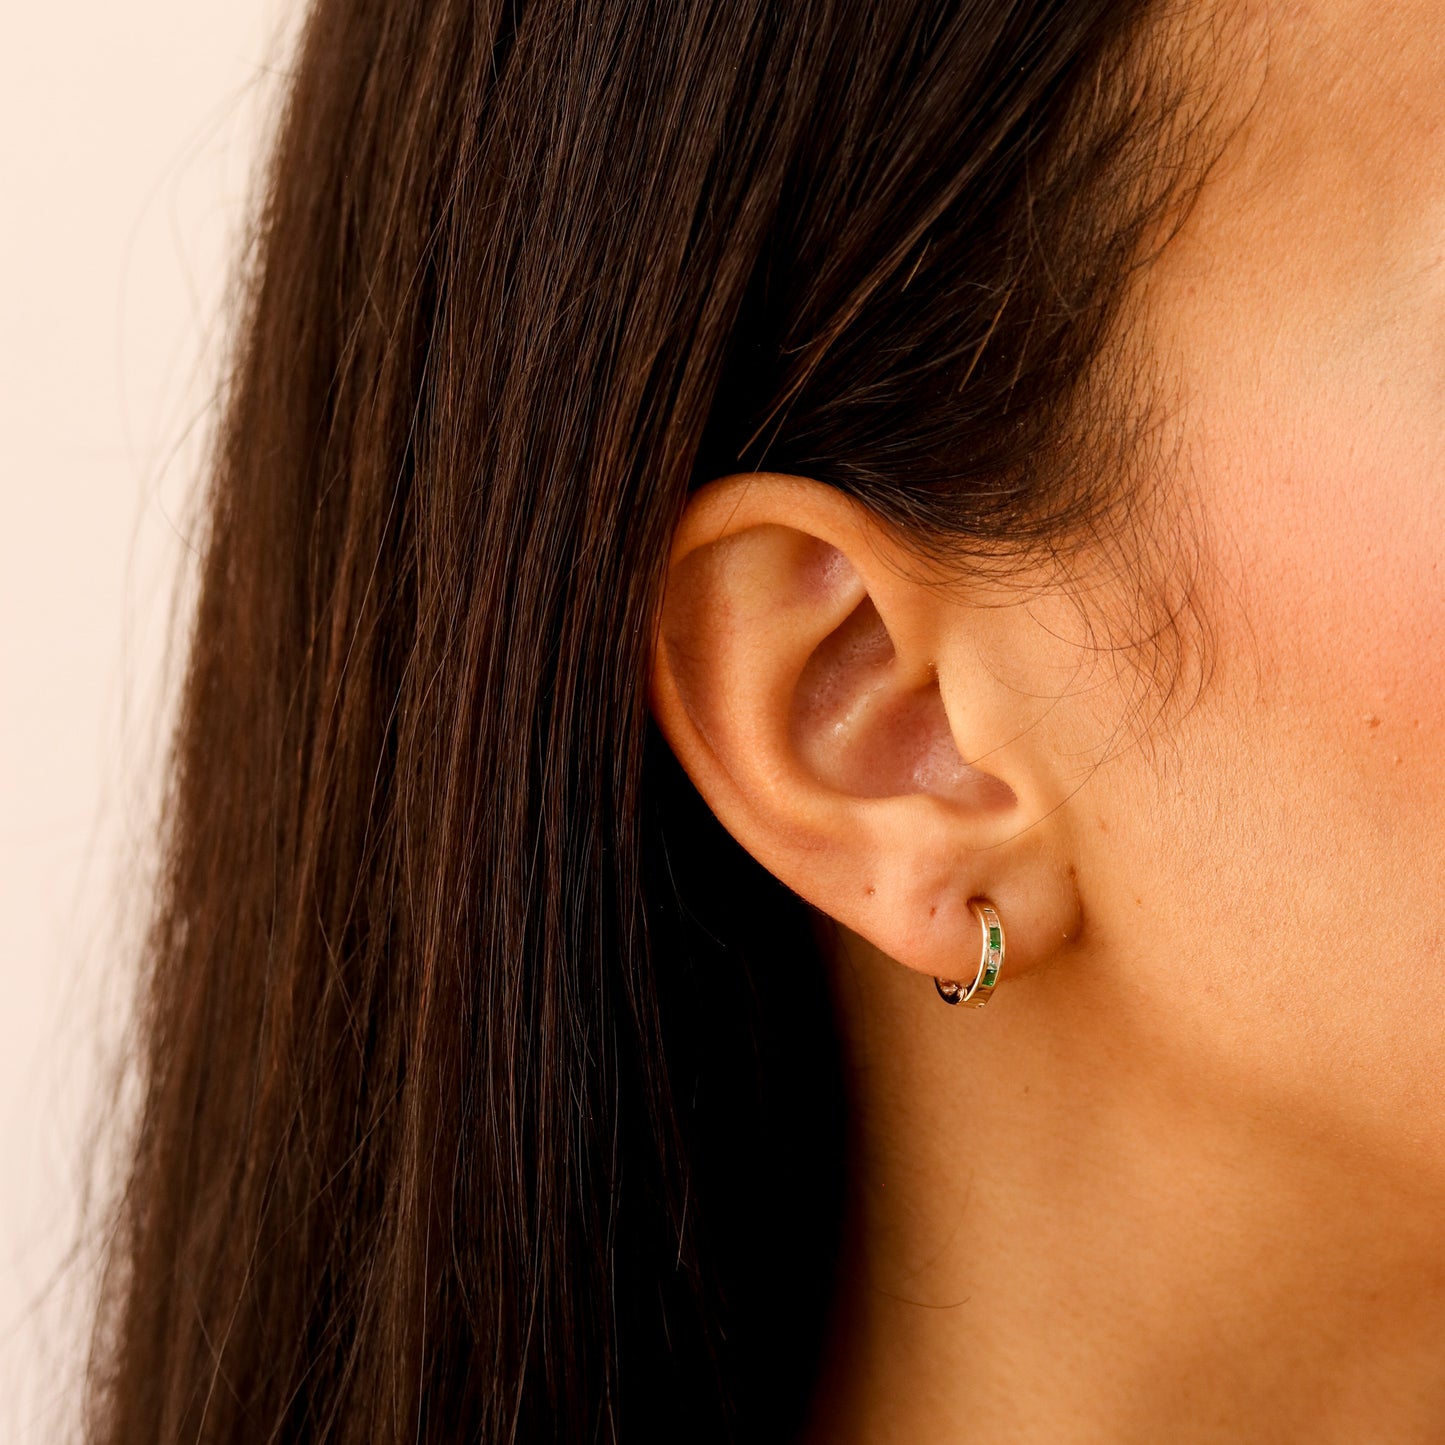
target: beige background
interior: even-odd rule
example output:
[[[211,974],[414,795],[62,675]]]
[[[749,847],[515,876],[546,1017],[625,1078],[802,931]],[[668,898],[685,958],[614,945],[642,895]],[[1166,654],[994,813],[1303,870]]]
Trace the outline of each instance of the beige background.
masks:
[[[73,1252],[92,1127],[128,1000],[130,948],[150,862],[147,833],[168,695],[165,653],[172,596],[185,600],[186,533],[219,355],[222,289],[300,0],[64,0],[11,8],[0,63],[0,678],[3,682],[0,743],[0,1442],[58,1441],[68,1433],[76,1397],[76,1347],[86,1322],[87,1254]]]

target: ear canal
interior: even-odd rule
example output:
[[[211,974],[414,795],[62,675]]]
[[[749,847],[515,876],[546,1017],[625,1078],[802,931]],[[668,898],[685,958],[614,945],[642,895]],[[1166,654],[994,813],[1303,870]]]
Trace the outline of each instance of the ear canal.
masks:
[[[921,686],[906,686],[900,678],[893,644],[872,599],[866,596],[816,648],[799,676],[790,719],[791,741],[801,762],[818,782],[834,790],[856,797],[888,797],[921,792],[975,811],[1008,808],[1017,802],[1011,787],[959,755],[935,675]]]

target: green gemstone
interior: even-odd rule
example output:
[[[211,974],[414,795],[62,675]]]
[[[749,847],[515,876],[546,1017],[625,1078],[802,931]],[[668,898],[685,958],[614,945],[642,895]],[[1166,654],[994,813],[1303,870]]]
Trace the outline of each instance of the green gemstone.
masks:
[[[985,971],[982,982],[984,987],[991,987],[995,982],[998,975],[998,966],[995,962],[990,964]]]
[[[993,950],[997,950],[1001,948],[1001,932],[1000,928],[991,926],[989,929],[989,947]]]

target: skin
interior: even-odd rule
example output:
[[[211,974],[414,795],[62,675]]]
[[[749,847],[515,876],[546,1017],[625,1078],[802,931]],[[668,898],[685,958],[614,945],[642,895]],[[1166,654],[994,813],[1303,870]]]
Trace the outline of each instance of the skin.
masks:
[[[1230,78],[1240,123],[1182,229],[1147,270],[1128,315],[1165,379],[1174,462],[1161,535],[1189,536],[1198,567],[1178,696],[1141,708],[1138,658],[1095,645],[1121,627],[1128,595],[1023,576],[1013,593],[929,575],[870,515],[813,479],[760,474],[719,479],[694,496],[675,539],[652,687],[654,714],[700,790],[733,835],[815,908],[847,1061],[854,1125],[848,1238],[812,1432],[816,1441],[1421,1442],[1445,1439],[1445,744],[1445,14],[1437,4],[1324,0],[1241,11],[1261,64]],[[945,1007],[931,977],[966,974],[979,953],[969,897],[992,898],[1009,935],[1004,976],[985,1011]]]

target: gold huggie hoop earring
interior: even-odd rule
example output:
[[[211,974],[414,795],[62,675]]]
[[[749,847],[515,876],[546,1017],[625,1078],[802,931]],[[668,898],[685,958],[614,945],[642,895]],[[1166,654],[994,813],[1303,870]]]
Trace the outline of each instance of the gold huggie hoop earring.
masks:
[[[940,996],[950,1005],[965,1004],[972,1007],[984,1007],[996,984],[1003,963],[1005,944],[1002,926],[997,912],[988,901],[970,900],[970,906],[979,920],[982,928],[982,941],[980,961],[973,981],[966,986],[956,981],[935,978],[935,986]]]

